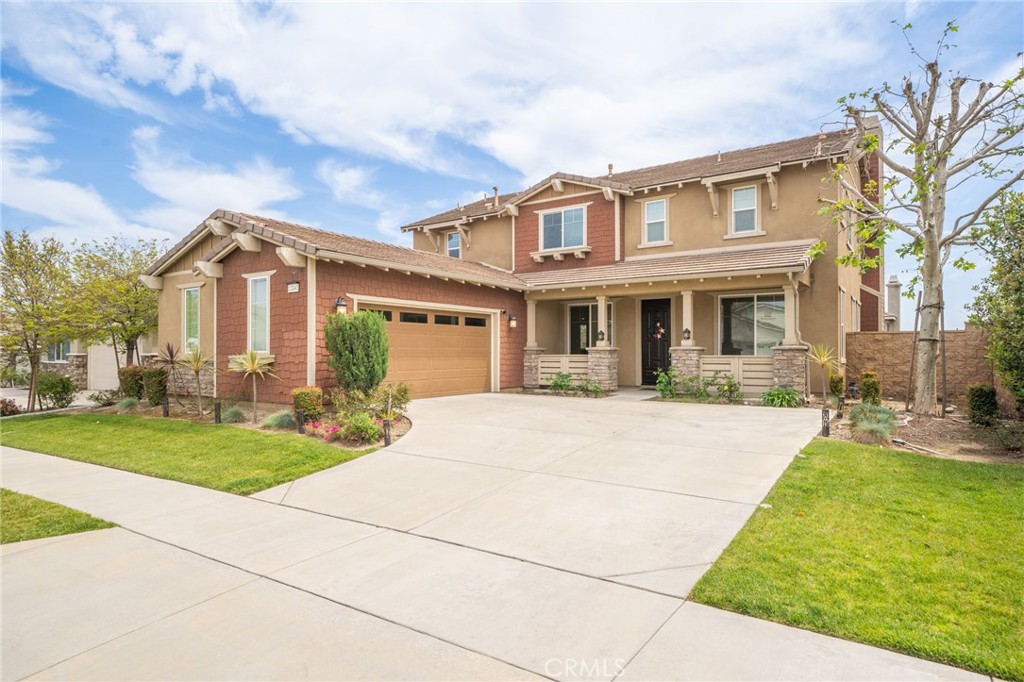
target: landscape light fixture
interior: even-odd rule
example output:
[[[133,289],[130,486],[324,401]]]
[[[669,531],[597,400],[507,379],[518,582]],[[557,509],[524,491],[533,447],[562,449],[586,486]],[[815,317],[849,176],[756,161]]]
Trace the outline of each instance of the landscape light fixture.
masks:
[[[516,328],[517,326],[517,319],[515,315],[509,315],[508,319],[510,328]]]
[[[682,333],[682,339],[685,340],[690,340],[691,338],[691,331],[687,328],[685,328]]]
[[[336,313],[342,314],[347,312],[347,302],[343,296],[339,296],[334,302]]]

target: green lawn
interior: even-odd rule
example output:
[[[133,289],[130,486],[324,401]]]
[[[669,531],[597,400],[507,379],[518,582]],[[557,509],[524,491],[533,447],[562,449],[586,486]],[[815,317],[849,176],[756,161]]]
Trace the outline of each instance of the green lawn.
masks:
[[[0,489],[0,544],[10,543],[113,527],[115,524],[93,517],[85,513],[53,503],[4,489]]]
[[[261,432],[227,425],[199,424],[181,420],[95,413],[78,413],[24,417],[4,422],[0,441],[4,445],[188,483],[243,495],[251,494],[350,460],[369,452],[344,450],[298,434]]]
[[[875,447],[817,438],[794,461],[765,500],[772,507],[759,509],[692,592],[695,601],[1018,681],[1024,680],[1024,467],[937,459]]]

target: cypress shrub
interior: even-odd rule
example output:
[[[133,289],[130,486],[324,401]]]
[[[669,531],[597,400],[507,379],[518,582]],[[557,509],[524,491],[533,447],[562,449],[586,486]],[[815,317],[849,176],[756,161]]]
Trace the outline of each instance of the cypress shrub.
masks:
[[[328,315],[325,330],[327,348],[330,354],[328,364],[334,370],[338,387],[346,392],[357,391],[370,395],[387,375],[389,346],[384,318],[376,313],[368,311],[361,311],[350,315],[344,313]]]
[[[321,388],[313,386],[304,387],[293,389],[291,393],[294,403],[296,411],[301,410],[306,420],[318,420],[324,415],[323,396],[323,392]]]
[[[971,384],[967,388],[968,417],[971,423],[982,426],[990,426],[996,421],[999,411],[996,390],[992,385],[980,384]]]
[[[863,371],[862,377],[861,395],[863,402],[877,405],[881,405],[881,386],[876,373],[871,371]]]

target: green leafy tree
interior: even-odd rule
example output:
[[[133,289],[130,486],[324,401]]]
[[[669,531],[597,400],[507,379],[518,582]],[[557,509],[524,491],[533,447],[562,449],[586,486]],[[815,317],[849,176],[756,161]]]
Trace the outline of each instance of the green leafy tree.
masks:
[[[837,259],[842,264],[868,268],[880,264],[887,237],[900,232],[910,240],[896,252],[916,257],[920,266],[910,288],[921,287],[920,332],[915,365],[914,412],[929,415],[936,410],[936,377],[943,298],[943,269],[953,256],[952,266],[967,270],[974,266],[962,256],[954,257],[954,249],[972,244],[971,233],[1001,194],[1024,177],[1024,170],[1016,160],[1024,153],[1020,132],[1024,131],[1023,68],[998,84],[941,71],[938,58],[953,46],[949,41],[959,28],[949,21],[932,57],[923,57],[909,38],[910,24],[900,26],[912,53],[921,61],[920,74],[904,76],[897,86],[889,83],[839,98],[838,102],[860,135],[860,145],[846,162],[833,167],[833,179],[840,187],[839,199],[823,199],[823,213],[857,236],[854,251]],[[858,184],[854,170],[864,156],[875,154],[885,169],[881,186],[873,180]],[[947,205],[955,203],[969,206],[960,216],[947,216]],[[824,243],[812,248],[812,256],[824,251]],[[885,129],[887,143],[882,142],[881,129]]]
[[[327,348],[330,354],[328,364],[334,370],[338,387],[346,392],[357,391],[370,395],[385,378],[388,368],[389,343],[384,320],[380,314],[370,311],[361,311],[350,315],[343,313],[328,315],[325,330]]]
[[[81,247],[74,255],[74,265],[79,275],[78,293],[79,303],[84,314],[88,315],[91,339],[109,341],[114,348],[116,363],[120,366],[119,354],[124,351],[127,365],[138,361],[138,340],[156,331],[158,318],[158,292],[147,288],[138,277],[156,260],[165,248],[165,244],[156,240],[139,240],[132,242],[120,237],[111,237]]]
[[[37,403],[37,382],[41,360],[49,347],[77,337],[83,329],[81,310],[74,302],[75,283],[68,253],[60,242],[52,238],[35,241],[25,229],[18,234],[5,229],[0,254],[0,339],[5,351],[22,353],[27,358],[30,368],[28,411],[35,410]]]
[[[1024,418],[1024,193],[1014,191],[1006,194],[998,206],[989,213],[985,226],[975,231],[975,241],[978,248],[988,256],[992,264],[991,272],[975,290],[978,295],[970,306],[971,322],[989,330],[988,355],[1001,379],[1015,397],[1019,414]]]

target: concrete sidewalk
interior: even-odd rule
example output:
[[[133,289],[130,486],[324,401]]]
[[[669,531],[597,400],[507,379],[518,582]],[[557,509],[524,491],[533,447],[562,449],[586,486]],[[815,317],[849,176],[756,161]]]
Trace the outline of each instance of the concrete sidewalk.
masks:
[[[537,676],[561,679],[749,679],[982,679],[986,677],[901,655],[704,607],[651,591],[429,537],[101,467],[7,448],[2,453],[3,486],[63,504],[121,524],[121,528],[3,547],[3,679],[83,679],[523,679]]]

